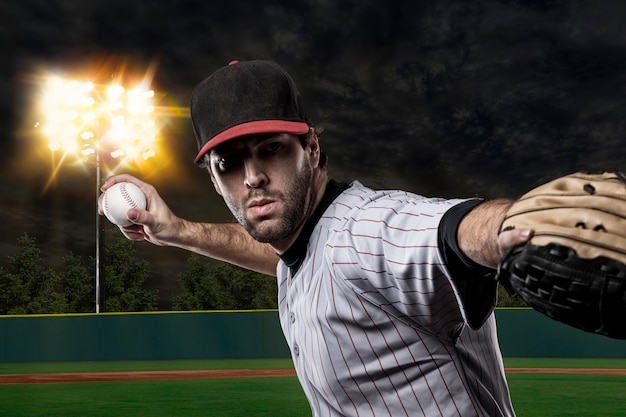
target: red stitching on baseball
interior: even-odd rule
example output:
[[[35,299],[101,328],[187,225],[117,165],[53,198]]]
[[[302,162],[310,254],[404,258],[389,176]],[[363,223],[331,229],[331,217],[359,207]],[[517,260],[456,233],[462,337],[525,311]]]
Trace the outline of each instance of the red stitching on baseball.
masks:
[[[133,200],[132,196],[127,192],[125,183],[122,183],[120,187],[120,191],[124,200],[128,203],[131,207],[136,208],[138,207],[137,203]]]

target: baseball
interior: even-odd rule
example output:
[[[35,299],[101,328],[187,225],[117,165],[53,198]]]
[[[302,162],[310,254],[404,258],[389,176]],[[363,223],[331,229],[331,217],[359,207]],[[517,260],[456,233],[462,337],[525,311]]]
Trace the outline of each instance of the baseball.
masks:
[[[103,211],[108,220],[114,224],[120,226],[128,226],[132,224],[127,215],[128,210],[132,208],[146,209],[146,200],[145,196],[139,187],[132,183],[124,182],[115,184],[105,191],[103,202]]]

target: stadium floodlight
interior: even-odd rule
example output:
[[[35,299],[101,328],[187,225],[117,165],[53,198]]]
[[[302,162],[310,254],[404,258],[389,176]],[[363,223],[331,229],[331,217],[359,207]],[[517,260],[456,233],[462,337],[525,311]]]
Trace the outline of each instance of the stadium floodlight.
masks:
[[[90,161],[95,164],[96,176],[96,201],[99,194],[103,158],[116,160],[117,167],[151,158],[156,155],[158,127],[154,119],[154,93],[145,82],[128,90],[118,82],[108,85],[99,85],[89,81],[67,80],[57,77],[50,77],[44,83],[44,89],[40,107],[40,113],[43,119],[40,123],[42,131],[48,140],[48,146],[51,151],[64,153],[61,161],[74,160],[84,162]],[[95,312],[100,313],[101,295],[101,260],[100,253],[102,245],[101,218],[96,212],[95,295]]]

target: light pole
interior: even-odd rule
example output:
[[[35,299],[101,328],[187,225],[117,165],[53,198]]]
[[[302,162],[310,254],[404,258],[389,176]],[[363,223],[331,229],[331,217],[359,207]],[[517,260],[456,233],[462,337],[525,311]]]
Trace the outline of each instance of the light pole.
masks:
[[[96,209],[95,217],[95,242],[96,240],[95,249],[95,312],[100,314],[100,304],[102,299],[100,286],[101,282],[101,273],[102,269],[101,264],[101,251],[103,240],[103,236],[101,228],[101,217]],[[101,162],[100,151],[95,151],[96,177],[96,208],[98,208],[98,190],[102,182],[101,179]]]
[[[144,160],[154,157],[155,153],[158,129],[153,118],[154,106],[152,102],[155,93],[144,83],[127,91],[119,82],[108,85],[97,85],[90,81],[64,80],[60,78],[52,77],[45,83],[41,107],[41,113],[43,117],[42,130],[48,139],[48,147],[54,152],[63,151],[61,162],[66,161],[70,158],[83,162],[91,159],[95,163],[96,179],[96,206],[101,184],[101,171],[107,160],[117,160],[115,168],[124,167],[129,161]],[[100,314],[101,294],[101,275],[102,269],[101,256],[102,242],[101,217],[96,211],[95,290],[95,311]]]

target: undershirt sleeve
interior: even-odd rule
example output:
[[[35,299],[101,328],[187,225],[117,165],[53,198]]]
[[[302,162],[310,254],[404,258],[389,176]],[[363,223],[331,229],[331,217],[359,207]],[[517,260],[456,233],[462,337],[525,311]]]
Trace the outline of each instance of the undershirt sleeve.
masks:
[[[463,254],[458,245],[457,233],[460,222],[472,209],[483,202],[480,198],[465,201],[450,208],[444,215],[440,223],[438,231],[438,246],[453,283],[458,293],[464,308],[467,322],[471,328],[476,329],[480,328],[494,310],[497,300],[497,282],[495,278],[495,270],[478,264]]]

